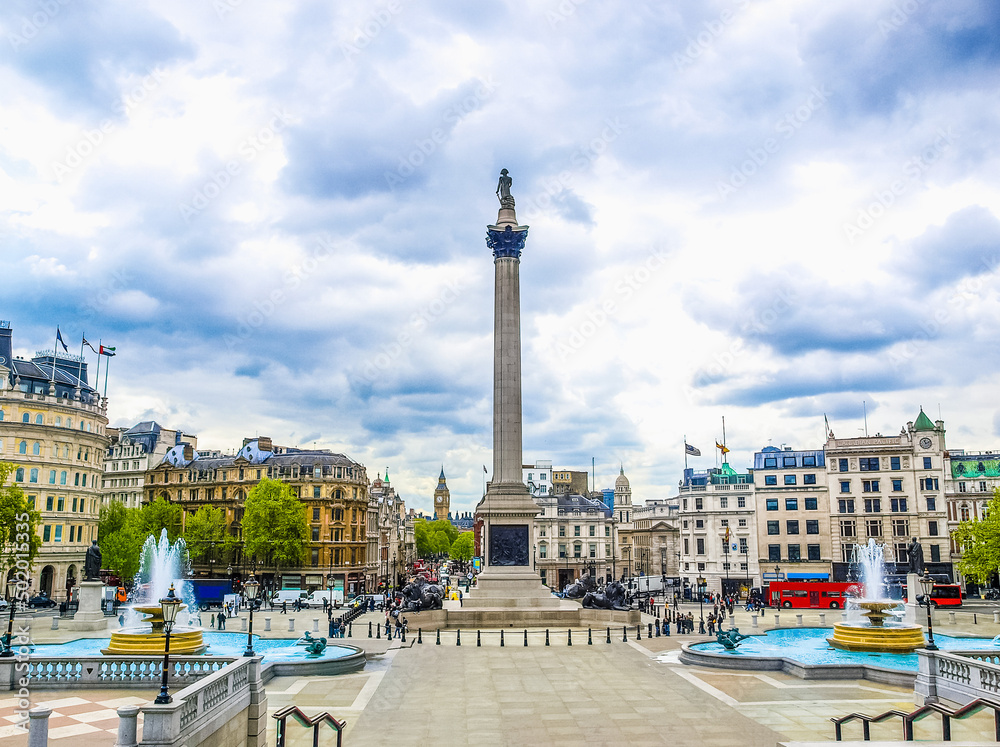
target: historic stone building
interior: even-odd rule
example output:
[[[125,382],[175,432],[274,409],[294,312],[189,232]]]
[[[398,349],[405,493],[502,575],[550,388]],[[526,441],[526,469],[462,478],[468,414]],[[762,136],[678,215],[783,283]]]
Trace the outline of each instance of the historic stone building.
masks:
[[[630,541],[632,548],[631,556],[635,558],[635,575],[659,576],[666,581],[667,586],[679,587],[680,537],[678,507],[677,501],[670,502],[660,499],[646,500],[643,505],[635,505],[631,512],[632,526]]]
[[[191,445],[178,444],[167,453],[162,463],[148,473],[145,500],[150,502],[160,497],[182,506],[184,522],[203,505],[223,508],[231,536],[241,540],[244,503],[248,492],[264,478],[276,479],[288,484],[302,503],[310,531],[305,563],[300,567],[279,569],[279,578],[274,578],[273,569],[259,568],[258,577],[277,588],[320,589],[330,587],[343,590],[345,594],[366,592],[374,582],[373,563],[370,567],[368,534],[369,486],[365,467],[344,455],[325,450],[311,450],[274,446],[269,438],[246,439],[237,455],[200,458]],[[230,561],[235,568],[242,568],[241,557]],[[223,559],[219,557],[217,565],[223,567]]]
[[[963,521],[984,519],[987,505],[994,496],[994,492],[1000,485],[1000,453],[978,451],[970,452],[960,449],[951,449],[945,452],[944,487],[949,535]],[[980,586],[974,580],[965,578],[956,570],[956,582],[961,583],[968,592],[976,592]],[[957,562],[961,557],[961,546],[953,540],[949,540],[952,561]]]
[[[542,511],[533,521],[533,563],[544,585],[560,590],[576,579],[586,574],[593,575],[602,581],[613,575],[616,569],[614,523],[610,509],[598,499],[581,495],[549,493],[534,500]]]
[[[41,516],[40,532],[42,545],[31,572],[31,594],[43,592],[58,601],[65,600],[81,578],[86,551],[96,537],[101,501],[101,478],[104,455],[108,445],[106,403],[88,383],[86,362],[78,356],[42,351],[29,361],[13,358],[11,323],[0,320],[0,460],[16,464],[15,478]]]
[[[444,470],[442,465],[437,486],[434,492],[433,501],[434,508],[433,515],[435,520],[450,520],[450,492],[447,486]]]
[[[146,473],[157,466],[171,448],[181,444],[187,444],[197,449],[197,437],[179,431],[164,429],[154,421],[144,421],[130,428],[108,428],[107,432],[111,442],[105,455],[102,485],[105,501],[116,500],[122,502],[126,507],[135,508],[142,505]]]

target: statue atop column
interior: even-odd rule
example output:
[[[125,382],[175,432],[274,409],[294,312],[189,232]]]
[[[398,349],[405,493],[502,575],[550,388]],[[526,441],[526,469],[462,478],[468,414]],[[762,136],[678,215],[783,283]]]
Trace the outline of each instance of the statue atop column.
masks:
[[[512,184],[512,179],[509,175],[508,171],[505,167],[501,171],[496,192],[502,207],[514,207],[515,203],[510,191]]]
[[[95,539],[86,553],[84,572],[84,580],[89,581],[99,581],[102,561],[102,554]]]
[[[923,573],[924,569],[924,561],[923,550],[916,537],[912,537],[911,542],[907,545],[908,567],[908,573],[913,573],[919,575]]]

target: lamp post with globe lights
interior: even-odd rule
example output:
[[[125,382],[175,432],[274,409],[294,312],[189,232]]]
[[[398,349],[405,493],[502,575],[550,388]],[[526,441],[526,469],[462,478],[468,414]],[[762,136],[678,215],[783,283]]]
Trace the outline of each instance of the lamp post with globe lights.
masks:
[[[244,656],[251,657],[255,655],[252,647],[253,615],[256,600],[259,589],[259,585],[252,571],[249,578],[244,585],[244,592],[248,601],[249,607],[249,620],[247,644],[246,648],[244,652]]]
[[[934,641],[932,619],[932,606],[931,595],[935,581],[926,570],[924,576],[919,578],[919,582],[924,593],[923,598],[923,602],[926,606],[927,612],[927,619],[928,641],[926,649],[932,651],[939,650]]]
[[[6,583],[7,598],[9,605],[9,613],[8,629],[5,637],[3,650],[0,654],[0,657],[13,657],[14,653],[11,645],[13,626],[17,601],[17,590],[18,584],[16,580],[11,579]]]
[[[160,603],[163,620],[163,628],[165,636],[164,655],[160,694],[153,700],[157,704],[168,704],[172,702],[172,698],[168,693],[168,687],[167,683],[169,666],[169,650],[170,636],[182,600],[176,596],[173,584],[171,584],[167,596],[161,599]]]

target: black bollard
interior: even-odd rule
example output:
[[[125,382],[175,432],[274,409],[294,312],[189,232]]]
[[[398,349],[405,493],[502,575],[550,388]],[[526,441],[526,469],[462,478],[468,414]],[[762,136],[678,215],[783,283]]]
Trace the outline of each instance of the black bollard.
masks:
[[[422,631],[419,627],[418,630],[418,637],[417,642],[418,644],[422,644]]]
[[[977,624],[977,615],[978,614],[974,613],[974,618],[973,620],[974,624]]]
[[[572,630],[568,628],[568,646],[572,646]]]
[[[348,634],[347,632],[348,637],[353,637],[353,628],[352,623],[349,623],[348,628]],[[403,640],[405,641],[405,636]]]
[[[524,647],[528,647],[528,636],[526,628],[524,631],[524,641],[523,643]]]
[[[436,645],[441,645],[440,630],[441,629],[437,629],[436,636],[436,642],[435,640]]]
[[[372,638],[373,636],[372,627],[372,623],[370,620],[368,630],[368,638]]]
[[[655,629],[656,637],[660,637],[661,633],[661,630],[660,625],[658,620],[655,626],[655,627]]]
[[[549,646],[550,645],[549,638],[549,631],[547,628],[545,632],[546,633],[545,642],[545,646]]]
[[[461,646],[460,635],[460,629],[456,631],[456,644],[457,646]]]
[[[641,624],[637,624],[637,631],[636,640],[641,640]]]
[[[609,644],[613,641],[611,641],[610,631],[610,627],[607,627],[607,634],[606,643]]]
[[[477,647],[481,647],[481,635],[480,631],[477,630],[477,640],[476,645]]]
[[[405,636],[406,630],[405,626],[400,629],[400,642],[405,644],[406,640]]]
[[[623,626],[623,642],[627,642],[628,641],[627,636],[627,626]]]
[[[504,647],[505,646],[504,639],[504,631],[505,630],[501,629],[500,634],[500,647]]]
[[[377,625],[379,626],[376,626],[376,634],[375,638],[380,640],[381,636],[381,625]]]

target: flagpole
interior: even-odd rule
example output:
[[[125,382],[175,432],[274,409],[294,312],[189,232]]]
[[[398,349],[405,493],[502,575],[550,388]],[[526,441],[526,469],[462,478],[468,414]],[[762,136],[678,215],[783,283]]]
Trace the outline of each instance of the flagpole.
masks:
[[[726,438],[725,419],[722,415],[723,440],[723,444],[722,457],[724,465],[728,463],[726,456]]]
[[[95,396],[97,393],[97,388],[99,385],[99,381],[101,362],[101,358],[104,357],[100,355],[99,351],[102,346],[100,337],[99,339],[98,354],[98,360],[97,371],[95,377],[95,382],[94,386]]]
[[[78,383],[82,391],[82,367],[84,350],[84,346],[83,341],[85,338],[85,332],[82,336],[80,352],[80,360],[78,363]]]
[[[109,361],[105,366],[105,379],[104,394],[103,396],[105,400],[107,397],[107,392],[108,374],[110,366],[110,356]]]
[[[687,449],[686,435],[684,435],[684,458],[685,470],[688,470]]]
[[[57,333],[56,337],[54,341],[53,350],[53,359],[51,380],[52,390],[52,394],[55,395],[55,379],[56,359],[59,333],[58,326],[57,328]]]

